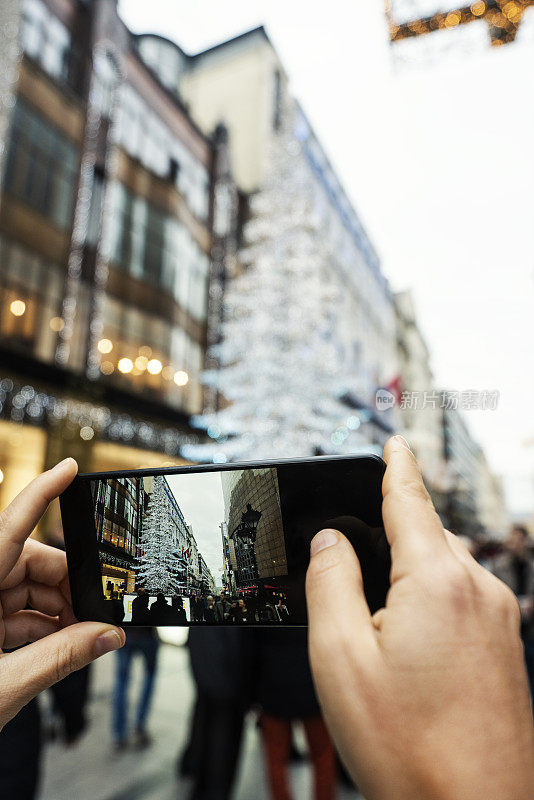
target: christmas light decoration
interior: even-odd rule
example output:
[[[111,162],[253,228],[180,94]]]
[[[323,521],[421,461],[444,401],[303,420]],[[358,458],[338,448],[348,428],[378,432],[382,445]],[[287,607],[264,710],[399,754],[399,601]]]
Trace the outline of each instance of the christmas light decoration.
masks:
[[[185,558],[178,556],[175,539],[173,520],[169,510],[169,501],[165,490],[163,477],[154,477],[153,488],[149,501],[146,514],[143,520],[141,537],[139,543],[141,554],[137,559],[138,564],[137,581],[138,585],[143,586],[152,594],[162,593],[167,596],[175,594],[178,590],[180,585],[187,585],[187,566]]]
[[[514,41],[526,9],[534,5],[534,0],[475,0],[475,2],[458,7],[457,2],[439,2],[433,0],[386,0],[385,8],[388,21],[390,41],[395,42],[443,30],[450,30],[482,19],[487,25],[491,46],[500,46]]]
[[[342,381],[336,370],[337,361],[332,334],[333,305],[337,297],[328,279],[330,254],[326,248],[320,222],[314,210],[313,180],[299,140],[295,139],[292,109],[288,109],[281,130],[273,140],[270,168],[262,189],[251,200],[252,217],[245,227],[245,246],[240,259],[247,265],[243,272],[227,283],[223,300],[222,341],[213,346],[210,353],[220,366],[204,373],[204,380],[225,398],[227,406],[193,419],[194,424],[217,433],[215,442],[184,448],[182,453],[188,458],[215,461],[307,455],[338,450],[350,433],[333,435],[347,414],[347,408],[338,398]]]
[[[13,422],[32,425],[47,429],[53,429],[59,424],[66,425],[66,430],[85,441],[96,439],[103,441],[112,441],[164,453],[173,457],[177,456],[183,446],[197,444],[200,440],[197,434],[186,432],[174,427],[168,427],[136,418],[124,413],[119,413],[103,405],[96,405],[90,402],[83,402],[70,397],[59,397],[40,387],[18,384],[8,377],[0,379],[0,418]],[[81,435],[84,428],[88,429]]]

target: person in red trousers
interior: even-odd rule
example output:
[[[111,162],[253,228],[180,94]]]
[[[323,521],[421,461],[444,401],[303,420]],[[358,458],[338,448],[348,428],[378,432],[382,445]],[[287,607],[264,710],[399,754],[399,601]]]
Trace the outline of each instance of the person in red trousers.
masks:
[[[306,737],[313,774],[315,800],[334,800],[336,793],[337,764],[333,745],[320,712],[313,685],[308,661],[307,642],[307,630],[291,629],[265,630],[259,632],[259,655],[258,700],[261,708],[260,725],[268,783],[272,800],[290,800],[292,796],[290,786],[288,766],[292,742],[292,727],[295,722],[302,724]]]

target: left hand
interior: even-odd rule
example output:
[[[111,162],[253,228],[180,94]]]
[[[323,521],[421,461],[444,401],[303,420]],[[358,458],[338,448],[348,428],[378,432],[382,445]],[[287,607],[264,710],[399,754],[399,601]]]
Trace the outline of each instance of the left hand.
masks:
[[[68,458],[30,483],[0,515],[0,648],[15,648],[30,642],[27,646],[8,654],[0,652],[0,729],[27,703],[40,692],[107,652],[117,649],[124,644],[125,635],[122,629],[102,623],[92,622],[77,623],[71,605],[65,553],[28,538],[52,499],[56,498],[70,484],[77,472],[76,461]]]

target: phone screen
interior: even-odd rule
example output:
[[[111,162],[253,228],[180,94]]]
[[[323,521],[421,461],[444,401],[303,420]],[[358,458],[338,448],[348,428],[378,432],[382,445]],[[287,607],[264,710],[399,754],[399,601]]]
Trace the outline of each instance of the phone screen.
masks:
[[[389,582],[389,552],[382,525],[380,506],[383,463],[375,457],[323,458],[286,462],[214,467],[201,467],[78,476],[62,496],[61,503],[73,602],[78,618],[110,621],[123,625],[306,625],[304,584],[311,539],[322,526],[336,527],[349,537],[360,558],[368,602],[373,609],[383,606]]]

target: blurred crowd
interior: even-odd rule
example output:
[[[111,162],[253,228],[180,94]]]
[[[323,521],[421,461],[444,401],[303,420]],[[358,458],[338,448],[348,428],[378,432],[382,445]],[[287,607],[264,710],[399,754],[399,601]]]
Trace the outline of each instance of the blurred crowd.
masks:
[[[233,626],[207,625],[190,628],[188,642],[191,671],[196,690],[188,737],[177,753],[177,772],[191,779],[191,800],[227,800],[232,796],[246,715],[255,714],[264,758],[266,780],[272,800],[289,800],[291,796],[288,767],[291,759],[300,756],[294,745],[294,725],[299,724],[304,732],[313,779],[315,800],[333,800],[339,779],[350,782],[338,759],[320,712],[308,663],[306,628],[248,628]],[[31,702],[0,732],[0,768],[2,796],[24,800],[36,799],[42,744],[52,736],[61,736],[68,746],[79,743],[86,727],[86,706],[89,695],[90,667],[69,676],[50,690],[52,715],[44,726],[38,699]],[[110,737],[117,755],[129,748],[147,748],[153,744],[149,724],[151,703],[157,677],[160,642],[154,625],[128,629],[125,646],[116,653]],[[534,688],[534,544],[525,527],[515,525],[504,542],[465,539],[476,560],[503,580],[517,596],[521,612],[521,628],[531,692]],[[223,590],[219,596],[210,596],[190,605],[194,622],[250,622],[263,608],[243,598],[227,597]],[[155,602],[161,604],[161,597],[148,606],[148,595],[140,590],[134,602],[133,619],[150,621]],[[129,694],[132,662],[138,658],[143,662],[143,676],[134,701]],[[176,612],[185,613],[182,605]]]

